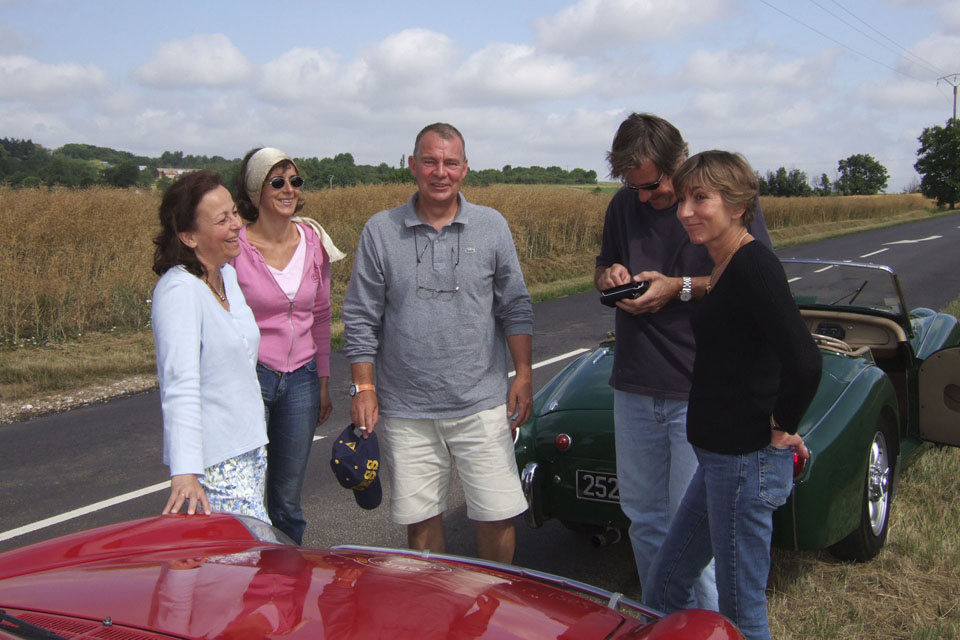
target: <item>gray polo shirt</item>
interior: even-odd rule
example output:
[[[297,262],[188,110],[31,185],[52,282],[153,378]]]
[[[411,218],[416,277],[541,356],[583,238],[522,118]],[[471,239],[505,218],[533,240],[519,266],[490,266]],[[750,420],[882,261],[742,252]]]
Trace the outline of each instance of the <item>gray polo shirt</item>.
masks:
[[[377,393],[380,411],[384,416],[422,419],[462,417],[505,403],[507,392],[505,335],[532,334],[533,312],[509,228],[501,213],[491,208],[471,204],[460,194],[458,214],[439,231],[419,219],[414,208],[416,193],[407,204],[375,214],[364,226],[342,310],[345,333],[345,353],[351,363],[375,362]]]

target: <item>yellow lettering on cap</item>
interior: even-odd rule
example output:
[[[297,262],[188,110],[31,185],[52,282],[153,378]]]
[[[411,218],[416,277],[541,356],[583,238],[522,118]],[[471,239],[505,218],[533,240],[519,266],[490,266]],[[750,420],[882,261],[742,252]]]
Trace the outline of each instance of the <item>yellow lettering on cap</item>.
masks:
[[[351,442],[347,442],[344,444],[352,450],[355,451],[357,443],[352,441]]]

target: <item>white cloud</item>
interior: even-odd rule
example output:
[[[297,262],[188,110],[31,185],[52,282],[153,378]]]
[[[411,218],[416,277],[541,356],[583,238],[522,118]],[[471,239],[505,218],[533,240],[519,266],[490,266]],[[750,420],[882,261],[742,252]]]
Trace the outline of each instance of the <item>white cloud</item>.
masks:
[[[692,98],[684,111],[684,117],[708,130],[715,132],[708,146],[701,146],[708,143],[691,135],[688,140],[700,149],[707,148],[737,146],[737,140],[762,136],[771,136],[782,139],[806,128],[816,126],[818,122],[818,105],[807,97],[798,98],[793,94],[782,92],[774,92],[764,89],[747,90],[706,90],[698,93]]]
[[[223,34],[197,34],[181,40],[170,41],[160,46],[149,60],[134,69],[134,77],[145,85],[163,88],[190,87],[227,87],[245,83],[256,69],[242,52]]]
[[[294,48],[261,68],[257,96],[273,104],[310,104],[320,112],[335,113],[341,110],[390,109],[423,103],[445,102],[452,85],[458,54],[452,40],[446,35],[423,29],[409,29],[391,35],[362,51],[352,60],[344,60],[330,49]]]
[[[22,55],[12,55],[0,57],[0,99],[11,100],[40,100],[63,97],[98,90],[107,85],[107,74],[95,65],[81,65],[73,63],[46,64]]]
[[[957,73],[957,53],[960,49],[960,33],[949,35],[936,33],[912,45],[910,51],[914,57],[919,58],[927,63],[927,65],[921,65],[913,61],[910,56],[900,58],[900,65],[909,75],[922,78],[929,77],[933,74],[944,75],[936,71],[930,70],[929,64],[941,70],[945,73]]]
[[[684,83],[697,87],[708,88],[753,87],[759,85],[770,87],[788,87],[794,90],[815,88],[823,83],[833,67],[833,56],[824,53],[815,58],[786,60],[777,60],[768,52],[736,49],[709,51],[700,49],[690,54],[684,62],[681,74]]]
[[[31,139],[37,142],[48,140],[55,140],[62,141],[55,146],[60,146],[66,142],[83,142],[82,135],[72,123],[68,122],[59,114],[41,111],[34,108],[0,104],[0,122],[4,122],[4,136],[12,138]]]
[[[459,119],[453,123],[465,134],[471,165],[474,169],[500,168],[505,164],[520,166],[538,165],[543,166],[557,165],[569,170],[576,167],[596,170],[605,176],[604,154],[610,143],[617,127],[627,114],[621,111],[598,111],[586,109],[560,110],[542,113],[524,108],[489,107],[469,110],[455,116]]]
[[[941,27],[948,33],[960,33],[960,4],[954,0],[950,2],[946,3],[941,6],[938,11]]]
[[[873,84],[863,84],[856,92],[857,100],[875,109],[930,108],[935,108],[940,101],[941,95],[933,82],[908,79],[897,77],[884,82]]]
[[[424,29],[407,29],[387,37],[376,45],[361,52],[357,61],[346,70],[356,83],[355,90],[358,97],[368,104],[387,109],[402,105],[445,100],[448,92],[453,70],[457,62],[458,53],[451,38],[443,34]]]
[[[937,16],[939,29],[948,33],[960,31],[960,5],[954,0],[887,0],[892,6],[905,7],[911,10],[915,10],[924,5],[930,6],[935,8]]]
[[[460,96],[468,101],[478,101],[486,103],[507,103],[547,101],[554,99],[579,95],[591,88],[594,83],[593,76],[578,74],[572,62],[553,54],[538,54],[533,47],[525,45],[493,44],[471,55],[456,74]]]
[[[328,49],[296,48],[285,53],[278,58],[265,64],[261,69],[257,92],[260,97],[268,102],[281,103],[296,103],[322,99],[336,99],[344,97],[342,92],[349,83],[349,76],[342,67],[339,56]]]
[[[582,0],[560,11],[551,17],[537,20],[534,25],[540,45],[546,48],[574,53],[581,53],[612,48],[623,45],[633,45],[640,41],[662,41],[675,37],[682,31],[691,26],[709,22],[718,17],[727,4],[727,0],[673,0],[666,2],[659,0]]]

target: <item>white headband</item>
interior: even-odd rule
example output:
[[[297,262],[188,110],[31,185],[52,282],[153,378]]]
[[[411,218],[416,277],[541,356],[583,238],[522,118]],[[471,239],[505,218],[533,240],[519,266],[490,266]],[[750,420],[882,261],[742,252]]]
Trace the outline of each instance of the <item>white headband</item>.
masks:
[[[267,176],[273,167],[285,160],[293,162],[292,158],[282,151],[275,148],[265,147],[253,154],[247,162],[246,172],[245,187],[251,202],[255,207],[259,206],[261,188]]]

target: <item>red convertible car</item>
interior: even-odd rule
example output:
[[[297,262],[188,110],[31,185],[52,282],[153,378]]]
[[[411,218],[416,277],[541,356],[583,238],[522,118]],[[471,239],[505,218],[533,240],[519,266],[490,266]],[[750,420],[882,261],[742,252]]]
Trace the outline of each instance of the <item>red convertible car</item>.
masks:
[[[254,519],[216,513],[212,516],[164,516],[101,527],[0,554],[0,637],[135,640],[170,638],[302,638],[306,639],[429,638],[708,639],[742,638],[731,623],[716,613],[691,609],[665,616],[617,594],[547,574],[467,558],[367,547],[336,547],[326,551],[295,546],[278,531]]]

